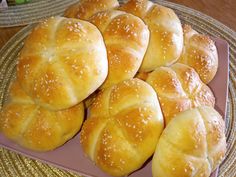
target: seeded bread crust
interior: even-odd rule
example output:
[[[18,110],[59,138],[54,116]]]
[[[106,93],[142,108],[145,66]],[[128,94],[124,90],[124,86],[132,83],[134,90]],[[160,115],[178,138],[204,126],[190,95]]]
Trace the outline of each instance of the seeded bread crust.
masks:
[[[199,177],[209,177],[210,175],[217,167],[222,161],[225,155],[226,151],[226,140],[224,132],[225,130],[225,125],[224,121],[218,112],[211,107],[204,106],[200,106],[200,107],[182,112],[176,115],[176,116],[167,126],[163,132],[158,142],[155,153],[153,157],[152,164],[152,171],[153,177],[188,177],[192,176]]]
[[[75,18],[83,20],[86,20],[98,12],[104,11],[106,10],[113,9],[119,6],[119,2],[116,0],[80,0],[79,2],[72,5],[65,11],[64,16],[70,18]]]
[[[180,20],[179,19],[173,10],[163,6],[157,4],[147,0],[131,0],[126,3],[122,5],[118,9],[132,14],[137,16],[141,18],[145,23],[148,27],[150,31],[150,39],[147,51],[144,58],[143,62],[139,70],[141,72],[149,72],[160,66],[168,66],[176,62],[180,55],[182,51],[183,47],[183,32]]]
[[[47,151],[52,150],[62,145],[67,141],[73,137],[80,129],[84,118],[84,109],[83,102],[71,108],[60,111],[51,111],[47,109],[41,107],[34,103],[34,102],[22,89],[16,80],[11,86],[10,93],[10,97],[7,104],[6,103],[0,113],[0,128],[1,132],[8,138],[14,141],[19,144],[25,148],[36,151]]]
[[[188,25],[184,25],[184,47],[181,55],[178,61],[180,63],[182,63],[190,66],[194,68],[199,75],[202,81],[207,84],[213,79],[216,74],[218,67],[218,56],[217,49],[214,42],[210,37],[202,34],[200,34],[194,30]]]
[[[140,67],[144,57],[149,41],[149,32],[148,28],[141,19],[131,14],[124,12],[116,10],[110,10],[106,11],[100,12],[90,17],[89,21],[98,27],[102,34],[105,42],[108,56],[108,69],[109,67],[108,75],[106,79],[101,88],[106,88],[125,80],[133,78],[137,72]]]
[[[82,101],[95,91],[104,81],[108,73],[108,65],[106,48],[101,34],[96,26],[88,22],[76,19],[70,19],[62,17],[56,17],[54,18],[50,18],[40,24],[29,34],[21,51],[17,67],[17,79],[23,89],[38,105],[51,110],[59,110],[68,108],[77,104]]]
[[[102,90],[97,96],[89,109],[89,115],[82,127],[80,139],[81,144],[84,151],[97,166],[107,173],[113,176],[124,176],[129,174],[142,166],[147,159],[154,153],[155,147],[159,137],[163,129],[163,118],[159,103],[157,99],[155,91],[146,83],[138,79],[131,79],[122,82],[109,88]]]
[[[177,113],[193,108],[203,105],[210,106],[214,107],[215,103],[215,98],[212,92],[208,86],[201,81],[197,72],[192,68],[183,64],[177,63],[169,67],[161,67],[150,73],[145,81],[153,87],[157,94],[159,99],[165,120],[166,126],[170,121],[170,120],[174,118]]]

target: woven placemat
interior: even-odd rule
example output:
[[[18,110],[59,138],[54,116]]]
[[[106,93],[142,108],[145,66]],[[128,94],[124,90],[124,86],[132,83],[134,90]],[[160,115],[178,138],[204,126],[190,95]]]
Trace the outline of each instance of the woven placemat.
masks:
[[[232,177],[236,176],[236,169],[234,164],[236,164],[236,125],[236,62],[236,33],[221,23],[199,12],[183,6],[168,2],[162,1],[155,1],[163,5],[174,9],[183,23],[190,24],[195,29],[201,33],[203,33],[226,40],[229,44],[230,48],[230,65],[229,90],[227,110],[226,125],[227,147],[227,152],[225,160],[222,163],[219,170],[219,177]],[[28,158],[2,148],[0,148],[0,176],[63,176],[76,176],[78,175],[42,163],[36,160],[32,160]],[[0,54],[0,108],[6,98],[6,92],[9,84],[14,75],[16,60],[18,53],[22,47],[25,38],[34,25],[31,25],[24,28],[18,33],[1,49]]]
[[[45,18],[62,14],[67,7],[72,4],[78,1],[79,0],[33,0],[29,3],[19,5],[9,6],[8,9],[0,11],[0,27],[6,27],[21,26],[38,22]]]

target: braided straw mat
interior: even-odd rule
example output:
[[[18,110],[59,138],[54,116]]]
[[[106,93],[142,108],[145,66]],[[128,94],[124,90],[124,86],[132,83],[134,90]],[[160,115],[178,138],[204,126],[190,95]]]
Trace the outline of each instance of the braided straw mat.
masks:
[[[227,147],[227,152],[225,160],[222,163],[219,169],[219,177],[232,177],[236,176],[236,166],[235,168],[236,160],[236,120],[236,74],[236,33],[219,22],[199,12],[186,7],[165,1],[159,0],[158,3],[171,8],[177,13],[183,23],[190,24],[195,29],[201,33],[203,33],[226,40],[230,46],[229,53],[230,63],[229,90],[227,108],[226,125]],[[74,173],[62,170],[40,162],[36,160],[32,160],[28,158],[5,149],[0,148],[0,176],[61,176],[65,177],[70,176],[77,176]],[[0,51],[0,109],[3,104],[7,96],[7,89],[11,81],[15,74],[16,59],[21,48],[22,48],[24,39],[33,27],[33,25],[30,25],[24,28],[11,39]],[[57,14],[57,8],[50,7],[51,14]],[[60,1],[56,0],[59,2],[53,1],[56,7],[60,6]],[[62,10],[66,3],[71,4],[68,0],[63,0],[64,6],[60,9]]]
[[[61,14],[64,10],[66,8],[70,5],[74,3],[79,0],[33,0],[29,3],[28,3],[20,5],[11,5],[5,10],[0,11],[0,27],[5,27],[22,26],[38,22],[43,19],[47,17],[54,16]]]

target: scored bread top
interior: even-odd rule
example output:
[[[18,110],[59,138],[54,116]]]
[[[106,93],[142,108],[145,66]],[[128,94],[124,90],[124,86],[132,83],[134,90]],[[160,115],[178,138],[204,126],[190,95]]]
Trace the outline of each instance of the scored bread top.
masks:
[[[194,68],[199,75],[202,81],[207,84],[208,83],[213,79],[216,74],[218,67],[218,56],[217,49],[213,40],[208,36],[201,34],[198,33],[194,30],[188,25],[184,25],[184,46],[183,51],[178,61],[180,63],[182,63],[190,66]]]
[[[196,71],[192,68],[183,64],[177,63],[169,67],[162,67],[158,68],[148,75],[146,80],[155,90],[158,96],[161,106],[165,120],[166,126],[173,117],[178,113],[185,110],[199,106],[203,105],[212,106],[214,107],[215,103],[215,98],[212,92],[209,87],[200,80],[199,76]]]
[[[80,1],[72,5],[65,11],[64,16],[70,18],[75,18],[79,19],[86,20],[93,15],[98,12],[106,10],[115,8],[119,6],[119,2],[116,0],[80,0]]]
[[[68,108],[75,105],[83,100],[96,90],[104,81],[108,72],[108,63],[106,50],[102,35],[94,25],[88,22],[75,19],[69,19],[61,17],[54,17],[56,18],[51,18],[41,23],[35,28],[32,31],[27,38],[18,60],[17,71],[17,78],[24,91],[39,105],[48,109],[57,110]]]
[[[10,91],[10,95],[8,103],[4,105],[0,113],[0,129],[3,134],[10,139],[16,142],[25,148],[37,151],[47,151],[52,150],[62,145],[76,134],[79,130],[82,124],[84,117],[84,109],[83,102],[71,108],[60,111],[51,111],[43,108],[35,104],[31,98],[24,92],[16,80],[11,86]]]
[[[101,88],[105,88],[124,80],[129,79],[134,77],[139,68],[141,64],[148,45],[149,39],[149,32],[148,28],[141,19],[131,14],[125,12],[114,10],[109,10],[107,11],[100,12],[90,17],[89,21],[98,27],[102,34],[104,38],[108,56],[108,64],[109,68],[108,75],[106,79]]]
[[[152,163],[152,167],[153,177],[188,177],[192,176],[201,177],[209,177],[210,175],[217,167],[222,161],[226,152],[226,140],[224,132],[225,130],[225,125],[224,121],[219,113],[211,107],[205,106],[200,106],[200,107],[182,112],[176,115],[175,119],[170,122],[165,129],[162,134],[157,145],[155,153],[153,157]]]
[[[80,139],[83,149],[88,156],[93,161],[104,171],[114,176],[124,176],[141,167],[144,162],[151,156],[154,151],[157,142],[163,128],[163,119],[159,103],[157,99],[155,91],[146,83],[138,79],[130,79],[108,88],[101,91],[97,96],[89,109],[89,116],[82,127]]]
[[[148,72],[153,70],[157,67],[162,66],[168,66],[174,63],[179,57],[182,51],[183,45],[183,32],[180,20],[179,19],[172,9],[167,8],[147,0],[130,0],[119,8],[119,10],[125,11],[129,13],[133,14],[141,18],[145,22],[148,27],[150,31],[150,39],[147,51],[144,58],[143,62],[139,70],[142,71]]]

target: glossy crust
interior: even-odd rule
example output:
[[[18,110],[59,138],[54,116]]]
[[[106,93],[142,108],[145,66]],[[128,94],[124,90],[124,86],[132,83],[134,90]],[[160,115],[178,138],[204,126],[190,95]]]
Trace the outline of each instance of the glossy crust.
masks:
[[[37,151],[47,151],[52,150],[60,146],[73,137],[79,130],[82,124],[84,117],[84,107],[82,103],[79,104],[69,109],[61,111],[51,111],[43,108],[35,104],[30,97],[25,94],[18,83],[19,82],[14,82],[11,87],[10,94],[10,99],[8,103],[4,106],[0,114],[0,128],[2,133],[8,138],[16,142],[25,148]]]
[[[202,81],[207,84],[208,83],[213,79],[216,74],[218,67],[218,56],[217,49],[214,42],[211,40],[209,36],[204,35],[200,34],[195,31],[188,25],[184,25],[184,48],[180,58],[178,62],[189,65],[190,66],[194,68],[198,73]]]
[[[154,88],[158,96],[161,106],[165,120],[166,126],[172,118],[178,113],[185,110],[199,106],[203,105],[210,106],[214,106],[215,102],[215,98],[212,92],[209,87],[200,80],[199,76],[196,71],[192,68],[183,64],[177,63],[169,67],[162,67],[158,68],[154,71],[148,75],[147,82]]]
[[[179,57],[182,51],[183,45],[183,32],[180,20],[179,19],[172,9],[167,8],[147,0],[129,0],[126,4],[122,5],[119,9],[135,15],[143,19],[143,21],[147,24],[150,31],[150,38],[149,45],[142,64],[140,70],[146,72],[151,71],[160,66],[168,66],[174,63]]]
[[[89,21],[98,27],[102,34],[105,42],[108,56],[108,64],[109,68],[108,75],[106,79],[101,88],[106,88],[118,83],[119,82],[128,79],[133,78],[137,72],[142,62],[148,45],[149,39],[149,32],[148,28],[141,19],[131,14],[126,13],[121,11],[113,10],[106,11],[100,12],[91,17]]]
[[[79,19],[86,20],[93,15],[98,12],[106,10],[115,8],[119,6],[119,2],[116,0],[80,0],[80,1],[72,5],[65,11],[64,16],[70,18],[75,18]]]
[[[90,108],[90,114],[83,126],[81,132],[81,143],[84,151],[95,164],[107,173],[113,176],[124,176],[129,174],[142,166],[145,161],[152,155],[159,137],[163,129],[163,119],[159,103],[157,99],[155,91],[146,83],[138,79],[131,79],[120,83],[102,91],[98,95]]]
[[[26,39],[23,49],[21,51],[17,67],[17,77],[20,84],[25,92],[39,105],[45,108],[53,110],[59,110],[68,108],[75,105],[83,100],[96,90],[104,81],[108,72],[108,65],[106,49],[102,36],[98,29],[91,23],[75,19],[69,19],[61,17],[54,17],[56,18],[51,18],[39,24]]]
[[[226,140],[224,132],[225,130],[225,124],[222,118],[218,112],[214,108],[205,106],[202,106],[197,108],[188,110],[184,112],[179,113],[168,125],[163,132],[161,136],[157,145],[156,150],[152,162],[152,169],[153,177],[209,177],[210,175],[217,167],[222,161],[226,152]]]

